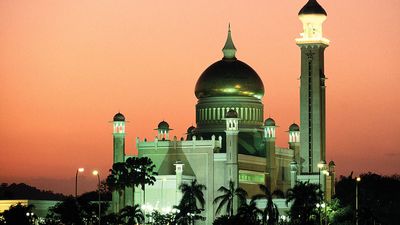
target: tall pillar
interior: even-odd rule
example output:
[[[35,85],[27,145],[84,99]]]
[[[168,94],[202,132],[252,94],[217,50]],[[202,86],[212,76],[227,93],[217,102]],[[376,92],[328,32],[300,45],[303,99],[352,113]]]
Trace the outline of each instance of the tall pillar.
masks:
[[[175,205],[179,205],[180,202],[182,198],[182,193],[179,188],[182,183],[183,168],[184,164],[179,160],[173,165],[175,165],[176,181],[176,198]]]
[[[239,180],[238,157],[238,135],[239,131],[238,126],[239,119],[236,111],[231,109],[227,112],[225,117],[226,123],[226,131],[225,129],[226,137],[226,149],[227,159],[226,163],[227,171],[227,177],[226,184],[229,184],[230,180],[234,182],[234,189],[238,188],[239,184]],[[237,197],[235,196],[233,202],[234,214],[236,214],[239,204]]]
[[[292,189],[295,185],[297,180],[298,169],[297,165],[298,165],[296,161],[293,160],[290,164],[290,168],[291,180],[290,179],[291,183],[291,187]]]
[[[125,118],[123,114],[119,113],[117,113],[113,118],[113,163],[124,162],[125,152]],[[123,191],[121,197],[120,195],[117,191],[113,191],[112,194],[112,208],[114,213],[118,213],[120,209],[124,207],[125,203],[124,202],[124,193]]]
[[[335,166],[336,166],[334,162],[335,161],[330,161],[328,166],[328,170],[330,175],[330,184],[329,184],[331,188],[331,192],[330,195],[333,196],[335,195],[335,181],[336,177]]]
[[[275,121],[271,118],[269,118],[265,120],[264,125],[264,133],[266,152],[266,185],[269,189],[269,190],[273,191],[276,189],[277,173],[276,163],[275,150],[275,140],[276,126]]]
[[[318,4],[316,0],[309,0],[305,6],[299,11],[299,18],[303,25],[303,31],[300,38],[296,38],[296,44],[301,48],[301,66],[300,89],[300,121],[301,143],[300,147],[301,165],[301,172],[309,174],[318,174],[318,163],[325,159],[325,104],[325,85],[324,62],[324,50],[329,44],[329,40],[323,37],[322,28],[322,24],[326,19],[327,15],[324,9]]]
[[[288,133],[289,133],[289,149],[292,149],[293,151],[293,160],[299,165],[301,165],[300,158],[300,130],[299,126],[295,123],[294,123],[290,125]]]

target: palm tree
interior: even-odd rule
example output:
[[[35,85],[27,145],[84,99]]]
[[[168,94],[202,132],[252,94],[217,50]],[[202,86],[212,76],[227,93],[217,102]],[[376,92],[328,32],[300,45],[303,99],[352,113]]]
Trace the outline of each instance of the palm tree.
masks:
[[[156,179],[154,176],[158,175],[158,173],[154,171],[155,167],[156,167],[153,163],[151,159],[147,157],[142,157],[137,159],[138,182],[139,182],[143,191],[143,197],[145,197],[145,185],[154,185]],[[143,203],[145,203],[145,198],[143,198]]]
[[[135,187],[136,187],[141,184],[140,179],[140,175],[138,158],[136,157],[129,157],[125,162],[125,166],[127,170],[128,174],[127,175],[127,181],[126,186],[132,188],[132,205],[136,204],[135,203]]]
[[[237,216],[236,214],[236,219],[239,223],[238,224],[254,225],[258,225],[260,224],[259,217],[261,217],[263,212],[259,209],[257,208],[256,203],[256,202],[252,200],[249,204],[243,204],[239,207],[238,212]]]
[[[313,224],[316,220],[318,214],[315,209],[316,208],[316,204],[321,202],[322,198],[322,194],[320,191],[319,185],[315,184],[312,184],[308,182],[298,182],[295,186],[287,191],[287,198],[286,203],[292,202],[292,205],[289,211],[289,214],[293,223],[293,224],[306,225]]]
[[[216,213],[217,214],[219,214],[222,208],[226,205],[226,213],[229,217],[233,216],[234,210],[234,200],[235,196],[237,196],[239,201],[239,206],[243,204],[246,200],[247,192],[243,189],[239,187],[235,189],[235,186],[233,181],[229,181],[229,188],[222,186],[218,189],[218,191],[223,193],[222,195],[217,197],[212,203],[216,204],[220,202],[217,208]]]
[[[279,220],[279,212],[277,206],[273,202],[273,196],[276,196],[283,197],[283,192],[279,190],[275,190],[275,191],[271,193],[271,191],[264,185],[260,184],[259,186],[260,190],[264,193],[253,196],[252,200],[254,201],[262,199],[266,199],[267,200],[267,204],[263,212],[262,224],[265,225],[273,225],[278,224]]]
[[[118,192],[119,196],[118,205],[116,211],[119,211],[122,205],[124,205],[123,200],[123,192],[125,188],[128,184],[129,178],[128,170],[126,167],[125,163],[121,162],[113,164],[112,170],[111,168],[110,170],[110,174],[107,178],[106,180],[107,184],[111,191],[116,192]]]
[[[191,223],[193,223],[193,220],[199,219],[201,218],[195,215],[199,213],[204,209],[205,201],[203,191],[204,190],[206,190],[206,186],[201,184],[198,184],[196,179],[189,184],[184,183],[179,186],[179,188],[182,192],[183,193],[181,201],[178,207],[181,211],[179,217],[184,217],[179,219],[183,219],[188,216]],[[197,205],[197,202],[200,203],[200,209]]]
[[[125,221],[126,221],[126,224],[131,224],[129,225],[135,224],[139,224],[143,222],[145,218],[142,211],[141,210],[139,205],[137,204],[133,206],[127,206],[120,211],[120,220]]]

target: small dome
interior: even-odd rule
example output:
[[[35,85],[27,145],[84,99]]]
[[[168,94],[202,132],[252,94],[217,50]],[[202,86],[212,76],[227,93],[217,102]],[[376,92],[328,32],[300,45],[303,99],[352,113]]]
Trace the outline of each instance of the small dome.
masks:
[[[265,126],[275,126],[276,125],[274,120],[271,118],[267,118],[264,123]]]
[[[319,3],[315,0],[309,0],[303,7],[299,12],[298,15],[313,14],[321,14],[326,16],[327,14],[326,12]]]
[[[169,125],[166,121],[162,121],[158,124],[158,128],[156,129],[161,130],[171,130],[169,129]]]
[[[333,167],[336,166],[334,162],[335,161],[330,161],[329,163],[329,167]]]
[[[124,115],[119,112],[118,113],[114,115],[113,120],[114,121],[125,121],[125,119]]]
[[[187,130],[187,134],[192,134],[193,130],[194,132],[195,127],[194,126],[190,126]]]
[[[300,131],[299,128],[299,127],[296,123],[293,123],[291,126],[290,124],[289,131]]]
[[[226,114],[225,118],[238,118],[238,115],[236,111],[232,109],[230,109]]]

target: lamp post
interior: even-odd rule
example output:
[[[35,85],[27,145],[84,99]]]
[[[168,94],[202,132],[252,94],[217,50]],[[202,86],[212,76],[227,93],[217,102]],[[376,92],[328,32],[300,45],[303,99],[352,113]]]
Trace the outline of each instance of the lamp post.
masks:
[[[78,168],[76,172],[75,183],[75,198],[77,198],[78,192],[78,173],[80,173],[84,172],[84,168]]]
[[[356,225],[360,224],[357,222],[359,222],[358,213],[358,184],[361,180],[360,176],[359,178],[358,176],[356,179],[356,188],[355,192],[356,196],[356,200],[355,204],[356,210]]]
[[[95,170],[94,169],[92,173],[95,177],[96,175],[98,179],[98,221],[99,225],[101,225],[101,200],[100,185],[100,178],[99,171]]]
[[[321,160],[321,162],[317,164],[318,170],[318,176],[319,186],[318,186],[320,193],[321,191],[321,170],[324,166],[324,164]],[[321,214],[320,205],[318,202],[317,206],[318,210],[318,214],[320,223],[320,225],[322,224]]]

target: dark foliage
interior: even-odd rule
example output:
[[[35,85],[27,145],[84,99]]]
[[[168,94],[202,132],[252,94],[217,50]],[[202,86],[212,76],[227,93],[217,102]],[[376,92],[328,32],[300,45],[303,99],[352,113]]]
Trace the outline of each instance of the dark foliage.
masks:
[[[369,173],[360,175],[361,179],[359,186],[359,224],[367,225],[378,224],[393,225],[398,224],[400,212],[400,178],[398,175],[388,176],[383,176],[373,173]],[[354,222],[355,214],[355,178],[351,174],[346,177],[341,177],[336,186],[336,196],[344,206],[349,206]]]
[[[96,203],[91,203],[85,199],[79,198],[77,199],[73,197],[67,197],[64,201],[57,204],[49,210],[49,214],[47,216],[46,220],[50,223],[60,222],[66,225],[84,225],[88,223],[95,223],[98,219],[97,217],[98,207]]]
[[[46,191],[40,190],[36,188],[23,183],[16,184],[14,183],[9,185],[5,183],[2,183],[0,187],[0,200],[19,199],[41,200],[62,200],[66,198],[63,194],[55,193],[51,191]]]
[[[291,224],[302,225],[309,225],[316,224],[318,220],[318,213],[316,210],[316,204],[322,202],[322,193],[321,193],[318,185],[305,182],[297,182],[295,186],[287,191],[287,203],[291,202],[292,203],[291,207],[289,211],[289,215],[291,219]]]
[[[2,213],[1,214],[2,220],[0,220],[0,224],[9,225],[33,225],[36,218],[35,214],[27,216],[28,211],[31,214],[33,207],[32,205],[26,206],[24,206],[19,203],[19,204],[11,206],[8,210],[6,210]]]

